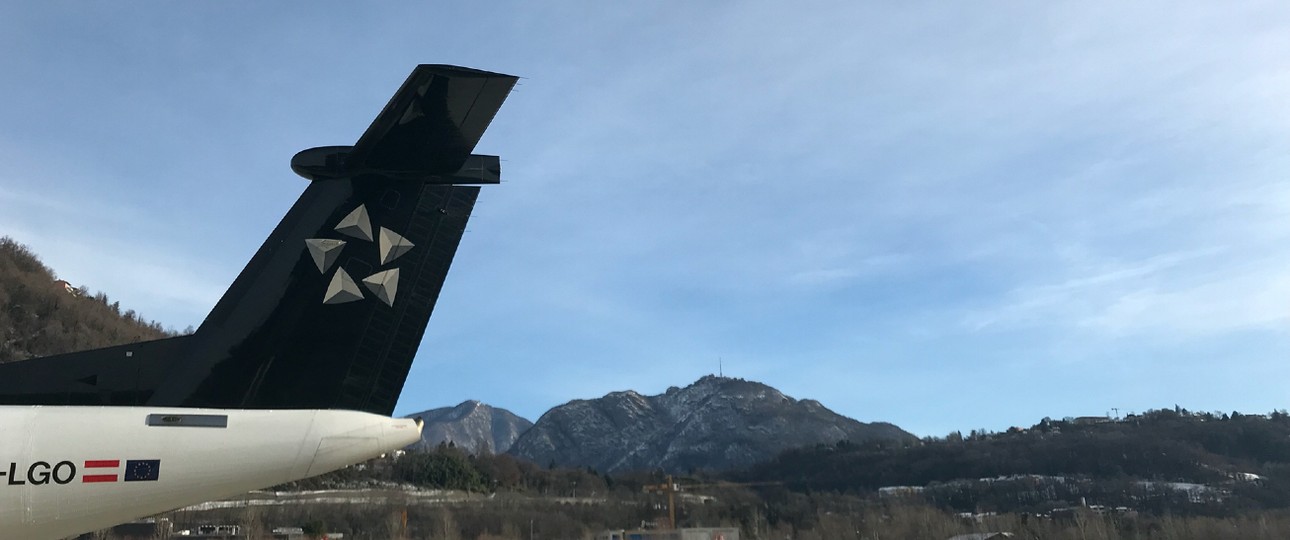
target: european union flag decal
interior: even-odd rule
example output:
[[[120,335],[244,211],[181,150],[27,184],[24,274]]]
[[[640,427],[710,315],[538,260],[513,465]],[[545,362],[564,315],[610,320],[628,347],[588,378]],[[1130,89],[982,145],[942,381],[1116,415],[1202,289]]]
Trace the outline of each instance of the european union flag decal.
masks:
[[[156,481],[159,477],[159,472],[160,460],[127,460],[124,475],[123,481],[127,482],[136,481]]]

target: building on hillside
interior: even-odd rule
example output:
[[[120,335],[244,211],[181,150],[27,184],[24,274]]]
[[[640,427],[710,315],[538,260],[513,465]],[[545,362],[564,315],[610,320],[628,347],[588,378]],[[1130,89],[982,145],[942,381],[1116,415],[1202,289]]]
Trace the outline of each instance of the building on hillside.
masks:
[[[60,287],[68,293],[68,294],[77,295],[79,294],[77,290],[73,285],[68,282],[64,280],[56,280],[55,285]]]
[[[606,531],[596,536],[596,540],[740,540],[740,529],[736,527],[718,527],[714,528],[686,528],[670,530],[626,530]]]

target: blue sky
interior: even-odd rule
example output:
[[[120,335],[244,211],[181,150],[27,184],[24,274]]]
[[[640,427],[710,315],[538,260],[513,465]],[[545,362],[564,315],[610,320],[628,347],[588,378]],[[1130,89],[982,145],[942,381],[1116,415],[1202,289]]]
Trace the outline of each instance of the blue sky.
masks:
[[[298,149],[353,142],[416,63],[450,63],[524,76],[477,149],[503,156],[505,183],[483,192],[400,403],[400,414],[477,398],[534,419],[552,405],[626,388],[653,394],[713,372],[757,380],[863,421],[888,420],[920,435],[1033,424],[1037,419],[1165,407],[1252,412],[1290,407],[1290,107],[1290,11],[1273,2],[1016,3],[696,2],[532,2],[376,4],[283,1],[235,5],[193,2],[54,2],[0,5],[0,232],[29,245],[64,278],[102,292],[175,329],[198,323],[305,186],[286,166]]]

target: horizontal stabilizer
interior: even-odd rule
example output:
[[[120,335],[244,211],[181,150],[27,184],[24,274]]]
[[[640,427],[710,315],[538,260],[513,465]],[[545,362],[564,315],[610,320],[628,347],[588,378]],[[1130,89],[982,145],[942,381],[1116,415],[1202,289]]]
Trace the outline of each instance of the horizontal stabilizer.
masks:
[[[461,168],[518,79],[513,76],[446,65],[419,65],[356,143],[348,159],[349,167],[398,171],[425,171],[438,174],[448,174]]]

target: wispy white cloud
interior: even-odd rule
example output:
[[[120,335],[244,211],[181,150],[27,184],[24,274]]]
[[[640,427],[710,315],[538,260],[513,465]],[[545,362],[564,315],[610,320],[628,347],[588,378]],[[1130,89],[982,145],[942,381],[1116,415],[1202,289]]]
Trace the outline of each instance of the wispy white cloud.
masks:
[[[862,258],[850,257],[843,261],[829,261],[843,266],[829,266],[825,264],[812,264],[809,260],[796,262],[804,269],[795,272],[788,276],[787,282],[794,285],[817,286],[830,285],[847,282],[866,277],[897,272],[909,262],[910,258],[903,254],[878,254]]]
[[[1090,313],[1098,313],[1107,309],[1126,294],[1134,294],[1144,286],[1159,282],[1166,273],[1205,254],[1205,252],[1167,254],[1128,264],[1094,264],[1086,262],[1081,270],[1087,272],[1058,282],[1023,287],[1010,291],[1001,305],[969,313],[962,322],[972,330],[978,331],[998,327],[1069,325],[1091,319]]]
[[[1054,249],[1051,278],[1031,275],[990,306],[971,311],[961,322],[973,331],[1043,326],[1073,332],[1094,332],[1112,336],[1147,333],[1178,340],[1201,339],[1211,335],[1258,329],[1290,333],[1290,293],[1284,268],[1290,267],[1290,254],[1277,248],[1290,238],[1285,201],[1290,184],[1264,183],[1251,186],[1218,185],[1207,189],[1165,189],[1124,205],[1128,214],[1122,238],[1101,239]],[[1184,245],[1185,251],[1166,251]]]
[[[1127,292],[1106,305],[1098,312],[1078,321],[1080,325],[1105,331],[1117,335],[1152,332],[1183,340],[1202,339],[1209,335],[1256,329],[1290,333],[1290,277],[1281,272],[1222,278],[1189,287],[1167,290],[1148,288]]]

